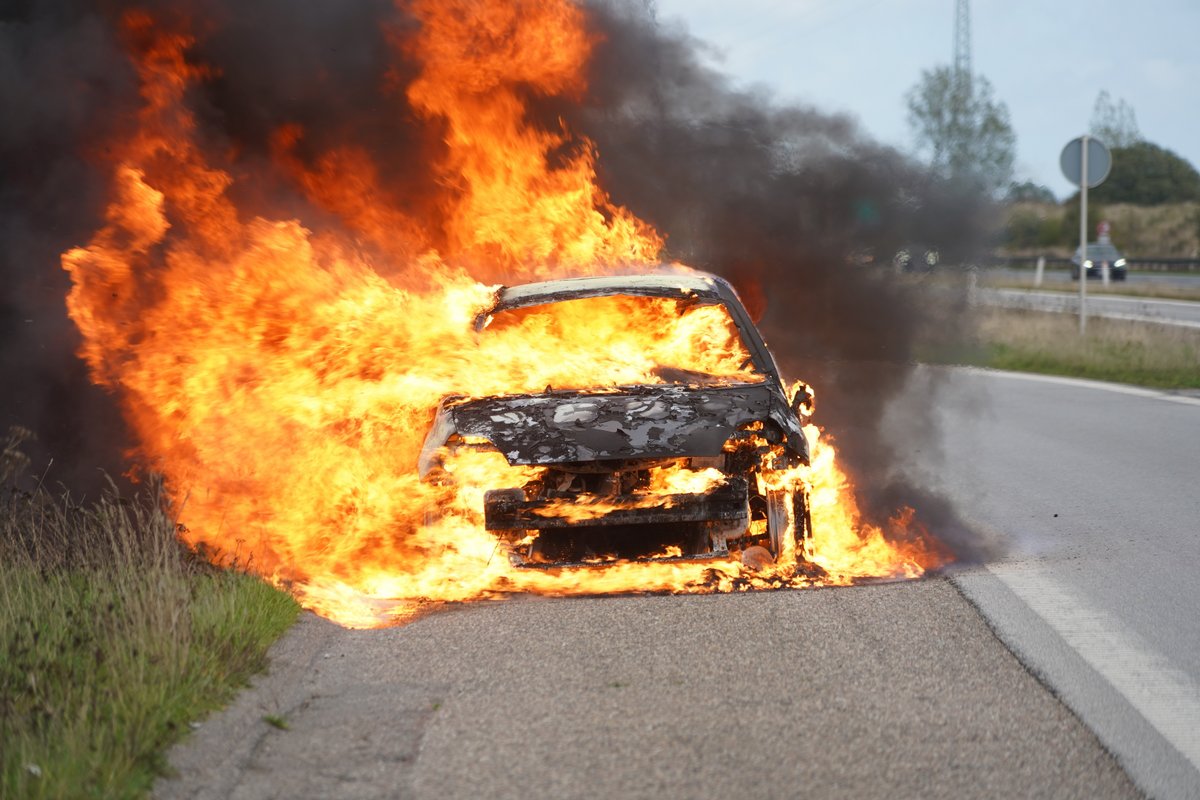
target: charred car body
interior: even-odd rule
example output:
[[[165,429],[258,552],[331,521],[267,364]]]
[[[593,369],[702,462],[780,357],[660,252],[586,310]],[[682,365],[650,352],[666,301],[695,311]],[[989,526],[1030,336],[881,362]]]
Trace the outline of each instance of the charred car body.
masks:
[[[680,301],[680,307],[721,306],[747,356],[742,366],[750,377],[733,379],[668,368],[655,375],[663,382],[570,390],[548,388],[538,393],[480,397],[449,396],[440,403],[420,456],[420,476],[431,481],[447,481],[443,464],[463,448],[495,448],[510,465],[535,468],[534,477],[517,486],[495,486],[484,494],[483,524],[505,544],[514,563],[531,566],[649,557],[694,559],[734,554],[778,557],[787,547],[804,546],[810,534],[807,489],[796,468],[809,465],[810,453],[802,425],[812,409],[812,391],[800,383],[789,399],[775,362],[732,286],[717,276],[693,272],[555,280],[499,289],[494,305],[476,317],[475,329],[483,336],[492,319],[507,312],[590,298],[626,296]],[[660,480],[667,475],[710,480]]]

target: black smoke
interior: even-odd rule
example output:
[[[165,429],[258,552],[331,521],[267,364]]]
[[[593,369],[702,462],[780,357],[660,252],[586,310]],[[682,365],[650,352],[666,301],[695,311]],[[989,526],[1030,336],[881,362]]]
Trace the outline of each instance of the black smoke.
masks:
[[[601,180],[613,198],[667,233],[669,255],[731,279],[751,306],[761,305],[761,327],[787,375],[804,379],[817,388],[819,422],[834,434],[868,512],[878,521],[906,503],[964,559],[983,557],[986,548],[939,492],[921,484],[908,470],[905,450],[935,448],[938,378],[927,373],[916,376],[916,362],[924,343],[960,339],[968,328],[963,294],[897,277],[891,260],[900,249],[917,245],[938,248],[944,264],[970,263],[986,244],[990,201],[969,187],[948,184],[896,150],[873,141],[850,118],[796,105],[778,105],[764,93],[733,88],[726,77],[703,64],[704,46],[688,34],[659,24],[643,2],[594,2],[589,8],[603,36],[591,64],[589,103],[582,108],[553,108],[598,145]],[[906,415],[887,414],[908,388],[926,395],[925,403],[906,403]]]
[[[67,318],[64,299],[71,284],[58,262],[63,249],[86,242],[102,218],[109,182],[103,159],[105,143],[120,135],[137,106],[137,82],[106,15],[72,2],[8,2],[0,6],[0,149],[0,372],[6,384],[0,392],[0,435],[12,424],[31,428],[39,438],[30,448],[38,477],[86,490],[102,485],[101,469],[118,476],[125,470],[123,455],[129,440],[112,399],[90,383],[84,364],[75,355],[80,336]]]
[[[947,263],[966,259],[980,247],[986,202],[945,184],[899,152],[869,139],[850,118],[779,103],[760,93],[738,89],[702,62],[702,46],[682,31],[661,26],[643,2],[594,0],[587,13],[599,34],[583,104],[531,95],[531,122],[559,130],[560,120],[597,144],[601,182],[613,199],[667,234],[669,257],[728,276],[762,318],[761,324],[786,373],[817,386],[819,422],[835,432],[868,511],[879,520],[906,502],[967,558],[979,554],[951,507],[901,469],[903,449],[931,439],[931,416],[911,420],[900,431],[885,413],[911,380],[920,345],[934,330],[951,337],[962,327],[961,303],[894,275],[891,256],[908,243],[936,245]],[[400,45],[416,23],[389,0],[211,0],[207,2],[30,0],[0,10],[0,168],[4,173],[0,193],[0,366],[9,383],[0,402],[0,426],[17,423],[36,429],[39,470],[54,458],[50,479],[87,489],[95,485],[98,467],[119,474],[128,438],[111,397],[91,385],[75,352],[79,339],[62,303],[69,286],[58,257],[68,247],[84,244],[101,222],[110,179],[103,149],[131,125],[139,102],[136,76],[126,54],[119,19],[130,7],[173,21],[188,20],[196,40],[190,57],[213,68],[189,98],[207,150],[229,154],[231,173],[258,176],[234,185],[240,208],[275,216],[299,216],[313,229],[340,224],[306,203],[285,176],[268,170],[273,132],[290,122],[304,127],[296,156],[312,164],[333,146],[352,145],[371,154],[391,203],[419,216],[448,189],[431,169],[440,154],[442,130],[406,105],[403,88],[418,70]]]

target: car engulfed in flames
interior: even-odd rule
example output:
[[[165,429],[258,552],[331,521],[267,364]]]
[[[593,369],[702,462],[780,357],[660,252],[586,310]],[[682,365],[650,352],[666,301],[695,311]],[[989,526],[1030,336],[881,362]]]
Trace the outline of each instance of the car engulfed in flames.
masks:
[[[205,41],[222,29],[216,21],[132,9],[120,18],[121,37],[140,90],[137,112],[93,152],[111,174],[111,195],[93,236],[61,254],[72,287],[65,301],[92,381],[116,397],[131,435],[136,471],[159,472],[183,541],[218,564],[247,566],[326,617],[356,628],[395,624],[436,603],[493,599],[519,593],[572,597],[631,592],[714,593],[916,578],[951,557],[910,507],[861,509],[853,477],[838,461],[835,437],[808,423],[812,394],[801,384],[787,390],[751,319],[727,283],[679,265],[663,265],[665,236],[609,196],[597,179],[598,149],[562,121],[545,128],[528,100],[583,103],[595,32],[582,5],[566,0],[518,3],[418,0],[404,5],[414,24],[390,28],[386,96],[398,102],[362,110],[410,126],[414,139],[438,143],[423,173],[396,187],[397,168],[349,134],[377,128],[351,121],[331,136],[317,120],[275,119],[265,148],[233,146],[212,125],[206,99],[225,73]],[[605,569],[523,569],[577,562],[605,564]]]
[[[648,370],[655,383],[563,389],[548,386],[543,392],[479,397],[450,396],[441,401],[420,456],[420,474],[426,481],[453,486],[459,477],[454,460],[471,453],[500,453],[511,470],[501,472],[513,485],[482,486],[483,523],[498,539],[515,565],[537,567],[609,563],[618,560],[691,560],[734,557],[752,568],[803,555],[811,539],[808,484],[802,476],[812,460],[803,427],[813,408],[813,394],[806,384],[797,383],[789,398],[771,354],[733,288],[718,276],[679,270],[663,273],[567,279],[500,288],[493,305],[475,319],[478,336],[532,314],[552,317],[558,308],[576,304],[574,319],[587,320],[586,303],[602,297],[671,305],[671,312],[681,318],[703,310],[713,330],[691,338],[692,350],[721,349],[738,363],[735,369],[696,352],[672,354],[671,363],[656,363]],[[534,326],[547,335],[552,328]]]

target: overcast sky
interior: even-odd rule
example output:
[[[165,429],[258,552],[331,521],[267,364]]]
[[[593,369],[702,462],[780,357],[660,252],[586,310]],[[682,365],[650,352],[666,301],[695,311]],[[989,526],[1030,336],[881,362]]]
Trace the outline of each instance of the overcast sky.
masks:
[[[1133,105],[1143,138],[1178,153],[1200,169],[1200,0],[970,0],[974,70],[991,80],[997,97],[1007,104],[1017,139],[1016,177],[1047,185],[1062,198],[1072,191],[1057,164],[1063,144],[1086,131],[1097,94],[1102,90]],[[924,69],[953,62],[955,0],[655,0],[660,20],[681,22],[693,35],[713,45],[713,64],[741,84],[765,84],[780,101],[802,101],[826,110],[850,113],[875,138],[910,152],[913,147],[904,98]]]

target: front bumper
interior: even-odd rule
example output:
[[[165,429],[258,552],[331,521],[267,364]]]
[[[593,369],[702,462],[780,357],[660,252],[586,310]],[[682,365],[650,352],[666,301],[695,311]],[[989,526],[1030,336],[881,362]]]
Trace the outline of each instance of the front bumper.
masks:
[[[1110,267],[1109,272],[1110,280],[1123,281],[1126,279],[1126,267],[1120,267],[1118,268]],[[1102,268],[1097,266],[1087,268],[1086,272],[1088,279],[1102,279]],[[1076,269],[1076,278],[1078,273]]]
[[[730,525],[749,525],[748,484],[744,478],[736,477],[707,493],[663,495],[639,494],[605,496],[579,495],[569,499],[542,499],[528,500],[521,489],[502,489],[487,492],[484,500],[485,528],[495,531],[539,530],[604,526],[622,526],[676,523],[720,522]]]

